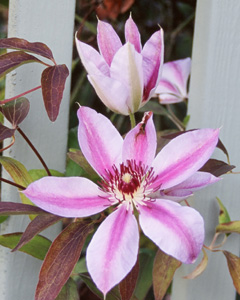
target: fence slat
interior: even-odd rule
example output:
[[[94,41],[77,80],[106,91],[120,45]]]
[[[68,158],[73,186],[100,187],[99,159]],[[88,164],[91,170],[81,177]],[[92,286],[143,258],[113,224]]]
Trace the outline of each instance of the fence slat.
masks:
[[[60,64],[66,64],[71,71],[71,65],[73,38],[73,28],[75,8],[75,0],[43,0],[39,1],[27,0],[10,0],[9,9],[9,29],[8,36],[23,38],[33,42],[42,42],[47,44],[53,52],[56,62]],[[49,167],[64,172],[65,164],[67,143],[68,121],[70,86],[70,75],[67,80],[59,116],[56,122],[52,123],[48,120],[44,107],[41,94],[39,90],[27,96],[31,103],[31,107],[29,115],[20,127],[32,141],[43,157]],[[33,300],[41,262],[22,253],[11,253],[10,250],[0,247],[0,296],[1,300],[11,300],[15,299],[24,300]],[[6,98],[14,96],[39,85],[42,66],[35,64],[28,64],[12,72],[7,76],[6,85]],[[16,135],[16,143],[9,151],[5,151],[4,155],[8,155],[22,162],[28,169],[33,168],[43,168],[29,147],[20,136]],[[10,217],[8,221],[1,226],[1,234],[24,230],[30,219],[21,217]],[[2,201],[19,201],[19,197],[16,189],[4,184],[2,186]],[[61,228],[57,225],[46,233],[47,237],[54,238]],[[4,173],[5,178],[8,175]]]
[[[189,128],[210,127],[221,127],[220,137],[229,151],[231,163],[237,166],[239,172],[240,158],[239,154],[240,144],[240,120],[239,116],[240,108],[240,82],[240,36],[239,32],[240,24],[240,0],[199,0],[197,4],[195,30],[194,37],[192,75],[190,86],[189,112],[191,116]],[[227,267],[227,263],[222,253],[213,253],[209,258],[209,264],[206,271],[199,277],[194,280],[186,280],[181,278],[193,270],[193,266],[183,266],[175,275],[172,300],[203,300],[207,299],[234,300],[236,295]],[[215,197],[219,197],[228,209],[232,220],[240,219],[240,203],[239,199],[240,179],[239,175],[225,175],[223,180],[203,191],[197,193],[193,200],[194,207],[198,209],[205,219],[206,237],[205,243],[208,245],[213,236],[218,216],[218,208]],[[239,256],[240,250],[240,243],[239,236],[232,234],[224,248]],[[216,150],[216,158],[227,161],[221,150]]]

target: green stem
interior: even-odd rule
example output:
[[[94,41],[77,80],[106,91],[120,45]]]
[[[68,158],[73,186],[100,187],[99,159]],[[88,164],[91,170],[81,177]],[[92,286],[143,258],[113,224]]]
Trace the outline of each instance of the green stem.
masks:
[[[134,114],[130,113],[129,115],[131,124],[131,128],[134,128],[136,126],[136,122]]]

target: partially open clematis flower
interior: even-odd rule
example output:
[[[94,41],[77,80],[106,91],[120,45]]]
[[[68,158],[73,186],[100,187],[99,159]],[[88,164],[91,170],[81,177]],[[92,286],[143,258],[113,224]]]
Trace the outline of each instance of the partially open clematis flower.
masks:
[[[175,60],[177,61],[168,62],[163,65],[162,73],[162,77],[154,93],[158,96],[160,104],[171,104],[180,102],[188,99],[187,84],[191,69],[191,58],[184,58],[186,59]]]
[[[83,64],[87,71],[89,80],[97,94],[104,104],[114,112],[125,115],[131,114],[137,111],[151,98],[160,79],[161,69],[163,62],[163,30],[161,29],[153,34],[142,49],[140,34],[136,25],[130,16],[125,25],[125,36],[126,42],[123,46],[118,36],[111,25],[105,22],[99,20],[97,30],[97,40],[100,53],[90,46],[76,39],[77,49]]]
[[[164,252],[185,263],[194,263],[202,248],[204,239],[204,223],[200,214],[191,207],[183,206],[160,195],[166,193],[180,185],[179,191],[190,188],[204,186],[215,181],[214,176],[205,176],[209,173],[202,173],[202,177],[197,175],[202,172],[197,172],[209,158],[214,150],[218,141],[218,130],[208,129],[197,130],[185,133],[171,140],[155,157],[156,147],[156,135],[151,112],[145,113],[143,120],[127,134],[124,139],[106,117],[87,107],[80,107],[78,111],[79,124],[78,139],[83,154],[102,179],[98,186],[87,178],[75,177],[64,178],[54,177],[45,177],[29,185],[24,193],[31,201],[43,209],[57,215],[68,217],[87,217],[101,212],[109,207],[115,208],[101,224],[94,235],[88,247],[86,257],[88,270],[94,282],[104,295],[127,275],[136,263],[138,253],[139,235],[139,228],[134,212],[138,213],[139,224],[144,234],[148,237]]]

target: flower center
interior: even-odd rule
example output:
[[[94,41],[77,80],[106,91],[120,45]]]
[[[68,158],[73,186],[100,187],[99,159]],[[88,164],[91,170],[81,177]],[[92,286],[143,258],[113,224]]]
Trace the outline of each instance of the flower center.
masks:
[[[127,207],[131,206],[133,209],[133,203],[137,209],[139,204],[144,205],[145,200],[149,202],[150,198],[146,196],[153,191],[148,186],[157,178],[154,175],[153,169],[143,165],[140,161],[138,164],[133,160],[127,160],[126,164],[122,163],[118,168],[114,165],[112,168],[113,171],[108,171],[108,178],[101,182],[102,190],[108,194],[108,200],[114,203],[118,203],[127,202]]]

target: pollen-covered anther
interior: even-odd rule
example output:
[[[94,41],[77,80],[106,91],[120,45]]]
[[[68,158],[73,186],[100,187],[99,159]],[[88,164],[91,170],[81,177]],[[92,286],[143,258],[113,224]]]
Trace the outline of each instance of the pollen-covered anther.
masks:
[[[148,186],[157,178],[154,175],[153,169],[143,165],[140,161],[138,164],[135,160],[129,160],[125,163],[122,163],[118,168],[114,165],[112,168],[113,171],[108,173],[108,180],[102,181],[102,189],[109,194],[109,200],[114,201],[114,200],[120,203],[125,202],[127,205],[127,209],[135,207],[138,208],[138,205],[146,205],[149,199],[148,195],[153,190]]]

